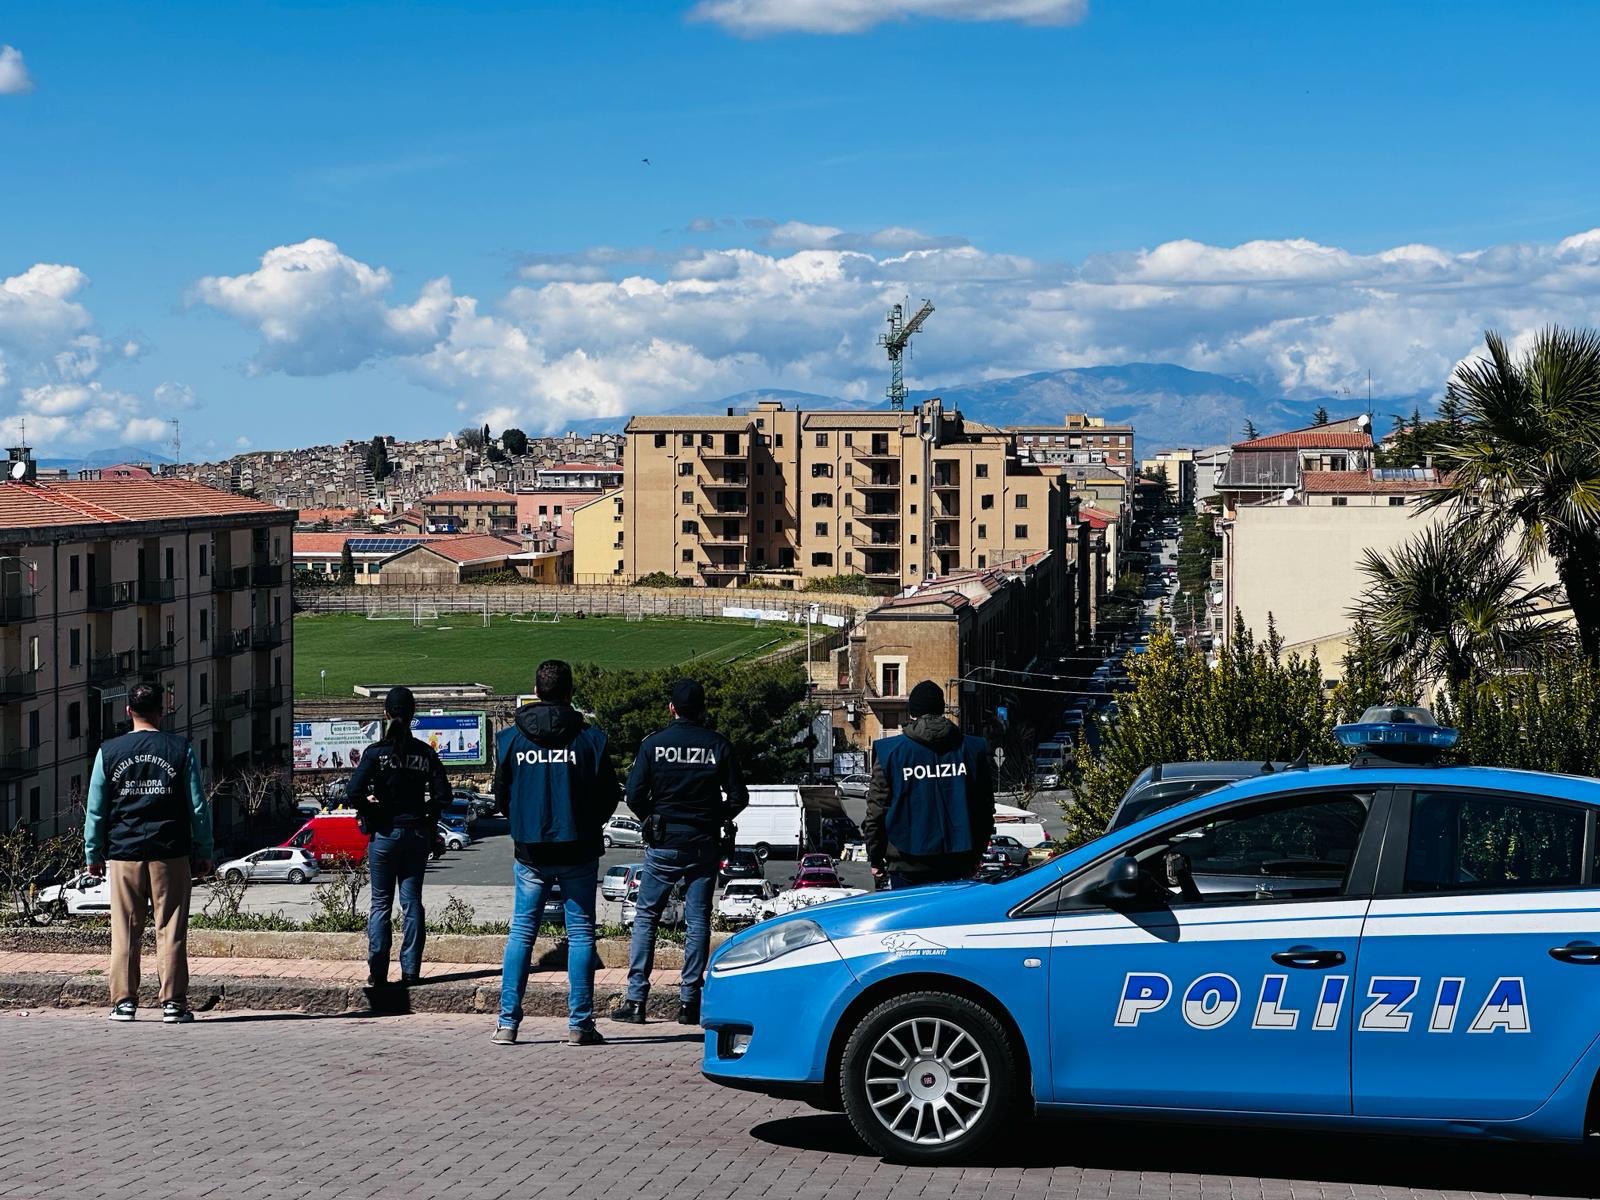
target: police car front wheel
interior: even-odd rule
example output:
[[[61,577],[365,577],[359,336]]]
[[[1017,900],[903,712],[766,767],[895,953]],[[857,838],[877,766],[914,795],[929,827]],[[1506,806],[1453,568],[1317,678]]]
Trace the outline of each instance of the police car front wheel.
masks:
[[[899,1161],[932,1163],[967,1157],[999,1131],[1013,1105],[1016,1061],[1002,1026],[990,1012],[964,997],[938,992],[919,992],[893,998],[870,1011],[849,1037],[842,1055],[840,1076],[845,1110],[856,1132],[879,1154]]]

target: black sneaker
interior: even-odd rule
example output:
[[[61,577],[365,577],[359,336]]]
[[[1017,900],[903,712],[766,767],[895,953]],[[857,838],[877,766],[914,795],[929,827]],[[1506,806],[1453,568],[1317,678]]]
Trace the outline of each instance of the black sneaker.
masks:
[[[606,1040],[597,1029],[589,1026],[569,1030],[567,1044],[574,1046],[588,1046],[605,1044]]]
[[[517,1044],[518,1026],[498,1025],[492,1037],[493,1044],[508,1046]]]
[[[383,988],[388,986],[387,972],[380,974],[374,971],[369,970],[369,974],[367,978],[366,987],[370,989]]]
[[[616,1021],[637,1024],[646,1024],[645,1002],[630,1000],[625,1000],[611,1012],[610,1018]]]
[[[114,1005],[109,1014],[109,1020],[120,1022],[133,1022],[136,1018],[136,1004],[131,1001],[122,1001]]]
[[[191,1023],[196,1019],[185,1001],[170,1000],[163,1003],[162,1020],[165,1024]]]
[[[421,978],[420,974],[411,975],[403,974],[401,978],[401,985],[407,987],[419,985],[421,982]]]
[[[699,1025],[701,1005],[698,997],[692,1000],[680,1000],[677,1016],[677,1023],[685,1025]]]

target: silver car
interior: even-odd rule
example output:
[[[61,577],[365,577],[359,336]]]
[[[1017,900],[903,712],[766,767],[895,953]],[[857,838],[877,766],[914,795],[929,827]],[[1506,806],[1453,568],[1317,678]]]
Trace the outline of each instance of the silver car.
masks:
[[[644,846],[644,841],[641,822],[634,818],[626,816],[613,816],[603,829],[603,841],[605,848],[609,849],[615,846]]]
[[[630,889],[636,886],[644,868],[642,863],[614,865],[607,870],[601,881],[601,893],[605,899],[614,901],[625,899]]]
[[[852,773],[840,777],[836,782],[836,790],[840,796],[856,799],[866,799],[871,781],[870,773]]]
[[[320,874],[315,858],[307,850],[296,847],[271,847],[222,864],[217,869],[217,875],[231,883],[254,882],[275,882],[304,883]]]

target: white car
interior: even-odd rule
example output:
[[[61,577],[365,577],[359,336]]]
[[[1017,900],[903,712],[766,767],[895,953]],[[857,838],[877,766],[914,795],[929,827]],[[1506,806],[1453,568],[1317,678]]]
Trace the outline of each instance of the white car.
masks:
[[[451,827],[443,822],[439,822],[437,827],[439,836],[446,848],[453,851],[459,851],[472,844],[472,838],[464,829]]]
[[[608,868],[601,881],[601,894],[607,900],[616,901],[626,899],[631,889],[635,889],[643,870],[643,863],[616,864]]]
[[[603,828],[603,841],[605,848],[609,849],[615,846],[626,846],[635,847],[644,845],[644,841],[641,822],[632,817],[619,815],[611,818]]]
[[[109,913],[111,905],[111,895],[107,879],[84,873],[61,884],[41,889],[36,900],[38,908],[46,914],[53,915],[62,912],[74,916]]]
[[[260,882],[286,882],[298,884],[308,882],[320,873],[315,857],[307,850],[297,847],[270,847],[222,864],[216,868],[216,875],[229,883]]]
[[[836,789],[839,796],[866,800],[872,777],[867,773],[851,773],[839,777],[836,781]]]
[[[763,904],[761,912],[762,919],[793,912],[832,901],[865,894],[864,889],[842,887],[836,888],[823,888],[793,889],[777,893],[771,900]]]
[[[684,902],[680,890],[675,887],[669,896],[658,923],[658,927],[681,927],[686,923]],[[637,882],[630,886],[622,905],[621,914],[621,922],[624,927],[632,928],[637,910],[638,886]]]
[[[761,919],[765,907],[773,902],[779,893],[770,881],[763,879],[735,879],[726,884],[717,900],[715,914],[729,921],[755,921]]]

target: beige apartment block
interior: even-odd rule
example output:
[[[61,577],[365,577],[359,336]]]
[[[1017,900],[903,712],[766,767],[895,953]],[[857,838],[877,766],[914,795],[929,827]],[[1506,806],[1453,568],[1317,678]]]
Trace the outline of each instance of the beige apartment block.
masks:
[[[1112,467],[1125,476],[1130,473],[1136,460],[1134,454],[1135,431],[1132,425],[1106,423],[1104,418],[1082,413],[1067,413],[1061,425],[1019,425],[1010,427],[1024,453],[1036,461],[1067,465],[1100,465]]]
[[[624,554],[623,519],[624,501],[623,492],[619,489],[593,499],[571,510],[569,517],[573,543],[573,578],[578,584],[615,582],[626,573],[626,558]]]
[[[890,592],[951,572],[982,569],[1040,551],[1061,549],[1065,535],[1065,502],[1058,470],[1020,461],[1012,435],[965,419],[934,399],[909,412],[797,411],[769,401],[740,416],[637,416],[628,425],[620,506],[610,539],[577,553],[587,566],[607,550],[612,567],[601,580],[578,571],[578,582],[626,581],[658,571],[703,586],[730,586],[757,580],[788,588],[813,578],[860,573]]]
[[[192,739],[209,782],[244,767],[288,763],[292,734],[292,633],[288,562],[294,513],[184,480],[151,478],[39,484],[23,449],[10,459],[24,464],[24,480],[0,483],[0,827],[24,824],[44,837],[78,826],[95,753],[102,741],[127,730],[127,691],[141,679],[162,686],[168,699],[164,727]],[[226,831],[233,813],[219,804],[218,826]]]

